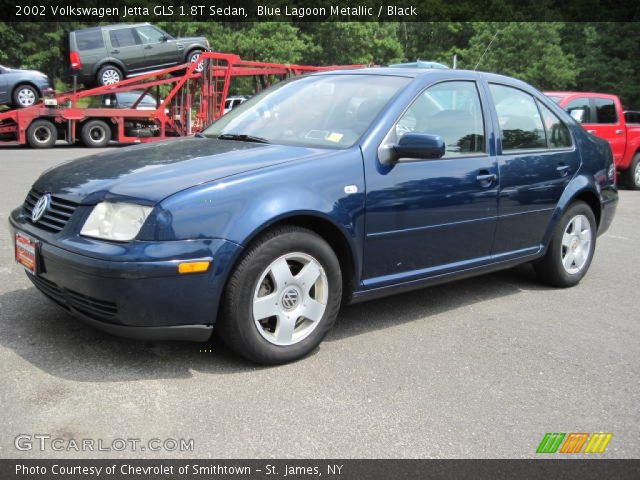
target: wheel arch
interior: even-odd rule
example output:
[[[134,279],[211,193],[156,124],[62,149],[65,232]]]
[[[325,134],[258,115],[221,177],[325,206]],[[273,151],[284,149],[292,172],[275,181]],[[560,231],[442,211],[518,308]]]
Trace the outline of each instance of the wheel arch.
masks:
[[[94,65],[92,74],[93,74],[94,79],[101,68],[108,65],[114,66],[121,70],[123,74],[123,76],[127,76],[128,72],[123,62],[113,57],[109,57],[102,60]]]
[[[257,228],[241,243],[244,248],[252,244],[258,237],[267,232],[281,226],[288,225],[305,228],[315,233],[322,238],[329,244],[336,255],[341,266],[343,285],[343,303],[349,303],[357,284],[357,257],[354,251],[355,247],[344,229],[329,218],[317,212],[291,212],[268,221]],[[234,260],[232,271],[240,258]]]

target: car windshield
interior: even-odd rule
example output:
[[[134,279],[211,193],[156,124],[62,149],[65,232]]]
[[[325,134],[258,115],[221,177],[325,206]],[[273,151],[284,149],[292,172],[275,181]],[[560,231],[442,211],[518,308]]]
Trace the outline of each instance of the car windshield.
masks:
[[[202,133],[209,138],[236,139],[278,144],[333,148],[348,148],[356,143],[384,107],[412,79],[404,77],[375,75],[341,74],[310,76],[280,83],[241,104],[215,122]]]

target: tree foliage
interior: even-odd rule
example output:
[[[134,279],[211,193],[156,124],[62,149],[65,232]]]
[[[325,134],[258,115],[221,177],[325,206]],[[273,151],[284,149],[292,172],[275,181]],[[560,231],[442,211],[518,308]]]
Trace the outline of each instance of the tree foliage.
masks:
[[[328,22],[320,23],[288,22],[236,23],[204,22],[158,22],[159,26],[175,36],[206,35],[214,50],[238,54],[247,59],[287,63],[332,64],[383,64],[420,59],[432,60],[451,65],[454,54],[458,56],[458,67],[501,73],[521,78],[541,89],[593,90],[618,94],[627,108],[640,109],[640,51],[638,44],[640,37],[636,23],[481,22],[477,23],[443,22]],[[8,23],[0,21],[0,62],[9,66],[39,69],[58,79],[62,78],[67,61],[63,53],[65,32],[90,25],[74,22]]]

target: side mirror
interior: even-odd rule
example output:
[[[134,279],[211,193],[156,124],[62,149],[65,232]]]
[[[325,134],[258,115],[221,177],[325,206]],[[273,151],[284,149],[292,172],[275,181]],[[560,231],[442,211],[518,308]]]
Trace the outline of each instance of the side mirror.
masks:
[[[161,38],[161,42],[167,42],[169,39],[170,38],[166,35],[163,35]]]
[[[401,159],[438,159],[443,157],[445,153],[445,143],[441,136],[423,133],[407,133],[401,137],[398,143],[392,147],[395,153],[396,161],[401,161]]]

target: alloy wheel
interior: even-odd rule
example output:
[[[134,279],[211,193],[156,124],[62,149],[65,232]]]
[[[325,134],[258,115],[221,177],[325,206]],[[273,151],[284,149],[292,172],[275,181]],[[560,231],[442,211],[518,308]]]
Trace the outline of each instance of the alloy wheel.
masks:
[[[296,252],[281,256],[269,265],[261,275],[255,289],[252,308],[255,325],[262,337],[274,345],[285,346],[296,344],[308,337],[323,317],[326,309],[329,291],[327,276],[318,260],[305,253]]]
[[[116,70],[110,69],[106,69],[102,74],[102,81],[103,85],[111,85],[120,82],[120,75]]]
[[[35,93],[30,88],[24,88],[19,90],[17,95],[18,101],[22,107],[26,107],[30,106],[34,104],[36,99]]]
[[[565,229],[562,239],[561,246],[561,258],[564,269],[569,273],[573,275],[581,272],[588,260],[591,252],[592,242],[591,226],[587,217],[580,214],[572,218]]]

